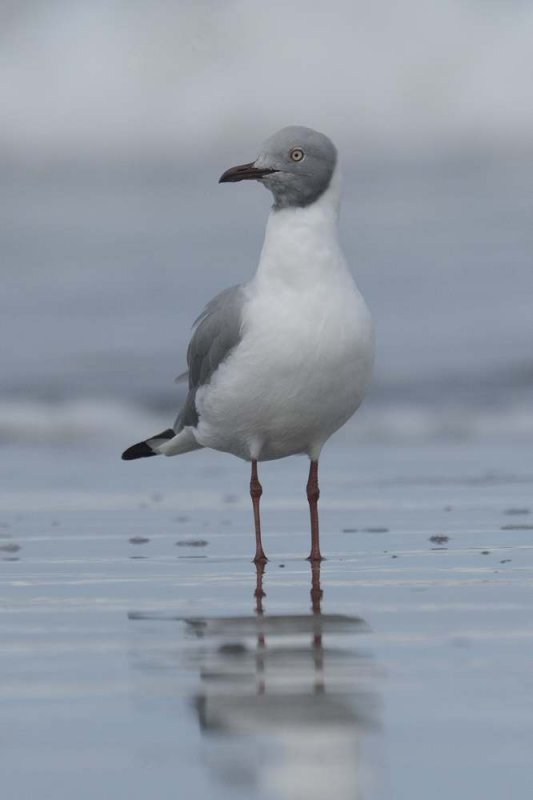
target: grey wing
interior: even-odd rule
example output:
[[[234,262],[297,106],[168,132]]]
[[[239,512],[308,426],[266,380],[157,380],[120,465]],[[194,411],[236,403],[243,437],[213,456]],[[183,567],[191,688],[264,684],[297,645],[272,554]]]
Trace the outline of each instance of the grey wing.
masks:
[[[185,426],[198,424],[198,414],[195,403],[196,392],[200,386],[207,384],[218,367],[227,357],[241,339],[242,310],[244,303],[244,292],[242,286],[238,285],[224,290],[209,302],[194,324],[195,329],[188,348],[187,355],[189,390],[185,403],[176,420],[174,429],[177,433]]]

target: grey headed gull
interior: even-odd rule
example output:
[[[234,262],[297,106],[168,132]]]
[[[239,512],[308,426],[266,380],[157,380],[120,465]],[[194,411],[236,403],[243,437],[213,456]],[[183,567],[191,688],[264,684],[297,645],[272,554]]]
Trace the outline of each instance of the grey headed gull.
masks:
[[[271,191],[274,201],[267,223],[265,239],[255,276],[244,284],[228,288],[210,301],[197,319],[187,353],[189,392],[172,428],[127,448],[121,458],[129,460],[161,454],[172,456],[207,447],[229,453],[251,462],[250,494],[253,506],[256,543],[255,562],[267,561],[261,542],[259,502],[262,492],[256,463],[304,453],[311,459],[307,489],[311,526],[311,562],[320,561],[318,514],[318,461],[324,443],[358,410],[371,375],[374,351],[374,334],[370,313],[349,271],[338,238],[340,179],[336,148],[327,136],[306,127],[290,126],[275,133],[263,145],[256,161],[228,169],[220,178],[220,184],[255,179]]]

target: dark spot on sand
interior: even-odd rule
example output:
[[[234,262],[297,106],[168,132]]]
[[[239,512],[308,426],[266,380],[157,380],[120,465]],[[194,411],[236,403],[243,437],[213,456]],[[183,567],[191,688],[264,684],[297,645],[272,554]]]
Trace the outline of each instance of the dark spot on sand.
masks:
[[[8,553],[15,553],[21,550],[21,545],[14,542],[8,542],[0,545],[0,551]]]
[[[132,544],[139,545],[144,544],[149,542],[151,540],[147,537],[139,536],[134,536],[129,538],[129,542]]]
[[[490,551],[486,550],[482,551],[481,552],[482,555],[486,555],[490,554]]]
[[[187,539],[185,540],[181,540],[176,542],[176,546],[185,547],[203,547],[208,545],[208,541],[204,539]]]
[[[510,563],[511,561],[511,559],[504,559],[500,561],[501,564]]]
[[[223,495],[222,500],[225,503],[229,504],[233,504],[238,502],[239,498],[237,495],[228,493],[228,494]]]
[[[533,530],[533,525],[523,524],[516,524],[514,525],[507,525],[501,526],[501,530]]]
[[[362,528],[363,532],[376,533],[382,533],[389,532],[389,529],[385,527],[368,527],[366,528]]]
[[[436,544],[441,544],[445,543],[449,541],[449,537],[447,535],[441,534],[437,534],[430,537],[429,536],[429,541]]]
[[[390,558],[394,559],[398,558],[398,555],[394,555],[396,554],[390,556],[392,557]]]
[[[358,529],[356,528],[343,528],[342,531],[344,533],[354,533],[358,532]]]
[[[528,508],[509,508],[504,511],[504,514],[509,515],[519,516],[520,515],[526,515],[530,514],[530,509]]]
[[[285,566],[285,564],[279,564],[279,568],[284,568]]]
[[[239,643],[227,643],[219,646],[219,653],[224,655],[237,656],[242,656],[246,654],[247,648],[243,644]]]

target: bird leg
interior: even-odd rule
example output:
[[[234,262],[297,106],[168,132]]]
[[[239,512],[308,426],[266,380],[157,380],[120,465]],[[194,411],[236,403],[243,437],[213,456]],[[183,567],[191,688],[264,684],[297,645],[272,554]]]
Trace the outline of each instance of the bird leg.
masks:
[[[310,511],[311,531],[311,552],[308,558],[311,562],[320,562],[322,558],[319,545],[319,531],[318,510],[317,505],[319,497],[318,474],[318,461],[311,460],[308,480],[306,488]]]
[[[250,494],[252,499],[254,518],[255,529],[256,547],[254,562],[266,562],[267,559],[262,547],[260,517],[259,504],[262,493],[262,487],[258,479],[257,470],[257,460],[252,460],[251,466]]]

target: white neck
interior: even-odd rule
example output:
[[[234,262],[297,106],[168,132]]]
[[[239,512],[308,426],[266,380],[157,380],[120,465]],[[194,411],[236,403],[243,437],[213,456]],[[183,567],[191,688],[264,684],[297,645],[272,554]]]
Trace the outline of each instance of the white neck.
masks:
[[[339,272],[346,273],[347,269],[338,239],[338,221],[340,202],[340,175],[337,167],[332,177],[329,187],[319,199],[307,207],[292,207],[271,211],[267,224],[264,243],[255,280],[261,283],[266,282],[270,284],[279,282],[296,288],[322,281]]]

